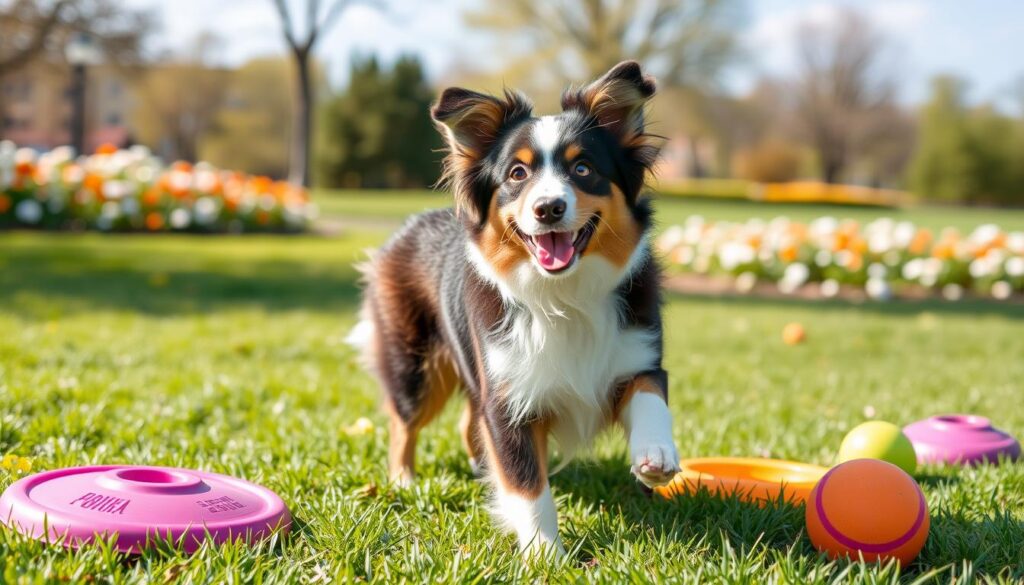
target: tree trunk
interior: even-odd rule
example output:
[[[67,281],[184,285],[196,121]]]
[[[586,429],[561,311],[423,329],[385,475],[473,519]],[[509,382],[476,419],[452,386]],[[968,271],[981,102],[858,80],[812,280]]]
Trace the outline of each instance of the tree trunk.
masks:
[[[297,73],[297,97],[294,114],[290,160],[289,182],[309,188],[310,184],[310,162],[309,158],[311,137],[313,108],[313,91],[309,65],[309,51],[299,50],[294,53]]]
[[[691,178],[703,178],[705,174],[698,149],[699,145],[698,141],[692,133],[687,136],[689,156],[689,174]]]

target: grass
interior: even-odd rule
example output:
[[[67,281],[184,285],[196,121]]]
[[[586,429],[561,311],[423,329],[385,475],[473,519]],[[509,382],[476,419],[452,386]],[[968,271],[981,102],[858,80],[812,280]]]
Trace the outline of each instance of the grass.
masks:
[[[387,235],[384,230],[355,227],[336,237],[215,237],[0,234],[0,452],[30,456],[36,470],[96,463],[179,465],[239,475],[274,489],[288,502],[296,520],[292,535],[249,551],[239,546],[209,547],[188,558],[170,546],[125,558],[99,546],[67,553],[0,530],[0,582],[158,582],[434,581],[739,582],[953,582],[1024,580],[1024,465],[924,469],[919,476],[931,509],[933,533],[918,560],[906,569],[829,561],[819,556],[804,536],[802,510],[785,506],[753,507],[703,496],[663,501],[641,495],[628,473],[624,444],[616,432],[602,437],[591,456],[551,478],[570,558],[561,566],[521,563],[512,538],[495,530],[486,509],[486,488],[472,479],[455,430],[459,404],[453,403],[421,439],[418,466],[422,478],[409,491],[388,488],[384,468],[386,436],[374,386],[341,340],[355,319],[357,284],[352,262]],[[1024,410],[1018,408],[1024,371],[1023,308],[993,304],[852,305],[671,296],[666,308],[667,356],[677,443],[684,456],[761,455],[830,464],[845,432],[873,411],[877,418],[903,423],[950,410],[988,415],[1001,427],[1024,436]],[[391,221],[431,200],[404,194],[367,203],[350,196],[326,203],[327,213]],[[689,203],[662,209],[672,222],[688,209],[723,218],[771,210]],[[789,321],[803,322],[808,342],[794,348],[781,343],[780,330]],[[360,416],[369,416],[377,426],[369,435],[349,436],[343,429]],[[945,210],[907,212],[923,222],[945,221]],[[1018,213],[984,218],[1024,223]],[[0,489],[17,477],[0,469]],[[794,217],[820,210],[791,208]],[[982,217],[962,215],[962,226]]]

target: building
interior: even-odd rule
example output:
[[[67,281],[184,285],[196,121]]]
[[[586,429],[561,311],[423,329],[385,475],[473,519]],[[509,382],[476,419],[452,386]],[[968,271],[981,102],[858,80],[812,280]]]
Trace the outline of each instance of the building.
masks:
[[[68,65],[43,62],[36,62],[0,79],[0,139],[10,140],[21,146],[44,150],[71,143],[72,96],[70,71]],[[90,152],[103,143],[123,145],[131,143],[130,114],[133,103],[131,85],[125,74],[114,66],[102,65],[88,68],[86,87],[85,149]]]

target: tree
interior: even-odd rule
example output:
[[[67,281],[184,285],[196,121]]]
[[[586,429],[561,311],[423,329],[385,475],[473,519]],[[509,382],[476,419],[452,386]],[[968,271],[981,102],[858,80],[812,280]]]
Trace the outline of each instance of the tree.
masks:
[[[851,160],[864,149],[870,135],[876,131],[881,118],[878,114],[892,107],[896,84],[894,74],[885,67],[886,40],[861,14],[845,9],[832,24],[802,24],[797,37],[799,72],[795,85],[796,113],[801,132],[817,154],[823,180],[830,183],[839,181]]]
[[[314,110],[314,91],[311,67],[311,56],[316,44],[331,28],[353,0],[333,0],[322,10],[320,0],[305,0],[305,12],[306,16],[305,35],[301,37],[294,23],[288,0],[272,0],[281,22],[282,29],[295,69],[296,91],[296,99],[294,107],[289,179],[293,183],[309,187],[310,177],[310,146],[312,134]]]
[[[224,105],[217,113],[210,128],[200,142],[199,157],[221,167],[281,178],[288,174],[289,134],[288,114],[290,107],[290,94],[288,89],[289,63],[283,59],[267,58],[250,61],[231,74],[227,85]],[[319,68],[313,68],[314,80],[320,77]]]
[[[54,61],[63,61],[63,50],[72,34],[86,33],[95,39],[108,61],[121,64],[139,62],[142,42],[154,25],[154,16],[149,12],[125,8],[120,0],[0,0],[0,78],[21,68],[42,55],[50,54]]]
[[[437,150],[442,146],[428,113],[433,94],[421,64],[415,57],[406,56],[397,60],[391,69],[384,69],[375,57],[355,58],[351,65],[349,85],[345,92],[329,101],[323,108],[317,152],[317,183],[326,186],[411,188],[432,184],[437,179],[439,166]]]
[[[135,109],[132,124],[138,141],[151,146],[163,157],[169,159],[197,160],[202,139],[208,134],[220,109],[224,107],[230,71],[212,66],[210,56],[218,47],[219,39],[207,33],[198,35],[190,54],[148,68],[136,82],[136,97],[144,107]]]
[[[910,169],[909,178],[913,190],[923,197],[950,202],[981,204],[1019,205],[1024,203],[1024,174],[1019,161],[1024,159],[1024,130],[1019,119],[1012,118],[989,106],[970,108],[965,99],[966,83],[954,77],[939,77],[933,81],[931,98],[922,111],[917,140],[918,144]]]
[[[733,0],[549,0],[542,2],[531,0],[486,0],[480,9],[468,13],[467,18],[471,24],[492,30],[504,40],[502,47],[526,46],[507,77],[514,81],[527,76],[536,76],[538,67],[544,68],[560,83],[567,80],[594,79],[625,59],[634,59],[645,63],[664,85],[710,87],[724,67],[735,59],[739,51],[734,32],[741,18],[738,1]]]

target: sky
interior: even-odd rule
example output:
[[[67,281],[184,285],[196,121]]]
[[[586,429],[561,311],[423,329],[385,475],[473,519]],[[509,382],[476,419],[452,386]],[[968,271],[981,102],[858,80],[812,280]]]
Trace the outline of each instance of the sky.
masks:
[[[970,99],[1008,104],[1013,83],[1024,78],[1024,2],[1014,0],[748,0],[746,24],[739,36],[748,57],[726,74],[725,85],[734,92],[743,92],[765,73],[782,77],[794,72],[793,35],[802,22],[834,22],[844,5],[859,8],[893,41],[888,56],[901,73],[901,101],[914,105],[927,98],[930,77],[949,72],[970,80]],[[479,0],[385,0],[388,9],[382,11],[354,2],[318,46],[317,56],[327,64],[329,77],[335,85],[343,85],[352,53],[375,53],[387,61],[403,53],[415,53],[424,60],[429,74],[437,80],[454,67],[490,68],[501,62],[482,32],[469,29],[460,15]],[[151,8],[160,14],[164,27],[154,42],[161,50],[184,51],[199,32],[211,31],[224,40],[218,61],[227,65],[237,65],[252,57],[284,53],[279,22],[270,0],[126,0],[133,6]],[[290,0],[296,8],[305,4],[304,0]]]

